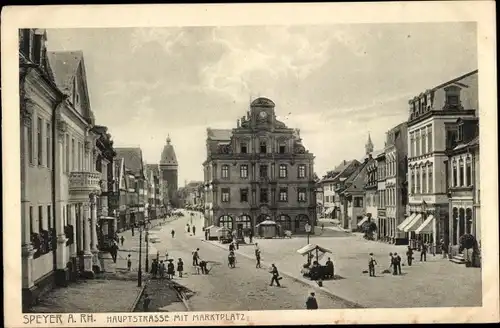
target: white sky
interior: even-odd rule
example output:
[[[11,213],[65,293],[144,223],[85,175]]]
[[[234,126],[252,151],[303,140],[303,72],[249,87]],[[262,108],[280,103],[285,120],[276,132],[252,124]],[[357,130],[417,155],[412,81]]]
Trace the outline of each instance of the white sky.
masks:
[[[407,119],[408,99],[427,89],[477,68],[476,24],[472,23],[415,23],[409,24],[368,24],[274,27],[191,27],[88,29],[48,29],[48,50],[83,50],[91,102],[97,124],[108,126],[117,146],[140,145],[147,163],[158,163],[167,135],[171,136],[179,163],[179,185],[183,185],[184,180],[203,180],[202,162],[205,158],[206,127],[231,128],[247,110],[250,97],[265,96],[276,102],[276,114],[290,127],[300,129],[304,144],[316,155],[315,171],[320,176],[344,159],[361,158],[364,154],[364,146],[369,131],[376,149],[382,147],[386,131]]]

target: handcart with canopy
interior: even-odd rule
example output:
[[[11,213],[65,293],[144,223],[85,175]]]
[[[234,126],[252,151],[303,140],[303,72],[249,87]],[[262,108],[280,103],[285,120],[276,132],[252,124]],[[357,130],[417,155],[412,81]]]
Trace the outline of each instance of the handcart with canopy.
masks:
[[[276,237],[277,233],[277,223],[271,220],[266,220],[262,222],[261,222],[255,226],[258,228],[259,236],[262,238],[272,238]]]
[[[330,268],[325,265],[320,265],[319,262],[324,256],[327,253],[332,253],[330,250],[316,244],[309,244],[296,251],[300,254],[307,257],[307,263],[303,265],[302,271],[301,272],[303,276],[311,279],[312,280],[324,280],[332,275],[333,268],[334,267]],[[315,259],[312,263],[310,261]]]
[[[220,242],[224,244],[229,243],[233,241],[233,238],[231,230],[225,227],[222,227],[217,230],[217,231],[219,239]]]

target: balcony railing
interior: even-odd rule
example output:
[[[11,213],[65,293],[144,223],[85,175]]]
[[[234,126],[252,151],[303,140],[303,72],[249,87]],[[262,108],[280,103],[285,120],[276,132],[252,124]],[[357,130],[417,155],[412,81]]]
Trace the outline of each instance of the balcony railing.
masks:
[[[101,174],[98,172],[71,172],[69,182],[69,188],[70,192],[89,192],[96,191],[100,190],[100,186]]]

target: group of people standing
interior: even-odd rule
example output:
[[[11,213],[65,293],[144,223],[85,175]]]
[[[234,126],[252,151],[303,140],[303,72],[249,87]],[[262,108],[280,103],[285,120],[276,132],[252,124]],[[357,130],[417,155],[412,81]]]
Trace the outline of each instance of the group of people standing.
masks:
[[[169,259],[169,255],[166,251],[165,257],[165,261],[160,260],[160,256],[158,251],[156,258],[152,260],[151,270],[150,272],[153,277],[162,279],[166,277],[169,280],[174,278],[176,270],[173,258]],[[184,268],[184,264],[182,258],[178,258],[177,268],[178,275],[181,279],[183,274]]]
[[[393,253],[389,253],[390,268],[390,272],[394,275],[401,275],[402,273],[401,266],[402,268],[402,258],[397,252]],[[375,277],[375,266],[377,265],[377,261],[374,257],[373,253],[369,253],[370,257],[368,263],[369,274],[371,277]],[[426,262],[428,249],[428,245],[423,243],[423,244],[419,245],[420,257],[420,262]],[[412,266],[414,258],[414,250],[409,245],[406,252],[406,257],[408,266]]]

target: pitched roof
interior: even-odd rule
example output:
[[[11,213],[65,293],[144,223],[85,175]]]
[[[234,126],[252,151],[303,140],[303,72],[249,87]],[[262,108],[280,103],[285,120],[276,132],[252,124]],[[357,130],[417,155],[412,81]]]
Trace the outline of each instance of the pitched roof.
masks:
[[[333,172],[337,172],[339,173],[345,169],[352,161],[348,161],[344,160],[338,165],[336,165],[338,166],[334,168]]]
[[[47,53],[47,55],[49,62],[56,84],[63,92],[71,90],[71,83],[83,58],[83,51],[58,51],[56,52],[52,51]]]
[[[165,164],[178,165],[175,152],[173,145],[171,144],[171,140],[169,136],[168,135],[166,142],[167,142],[164,147],[161,155],[160,164]]]
[[[124,159],[124,164],[126,169],[132,171],[135,175],[139,175],[143,173],[142,150],[139,148],[115,148],[116,153],[116,157]]]
[[[146,164],[145,167],[146,165],[146,170],[153,172],[153,174],[155,177],[159,177],[159,169],[157,164]]]
[[[232,130],[230,129],[217,129],[207,128],[207,138],[211,140],[218,141],[229,141],[231,138],[232,134]]]

